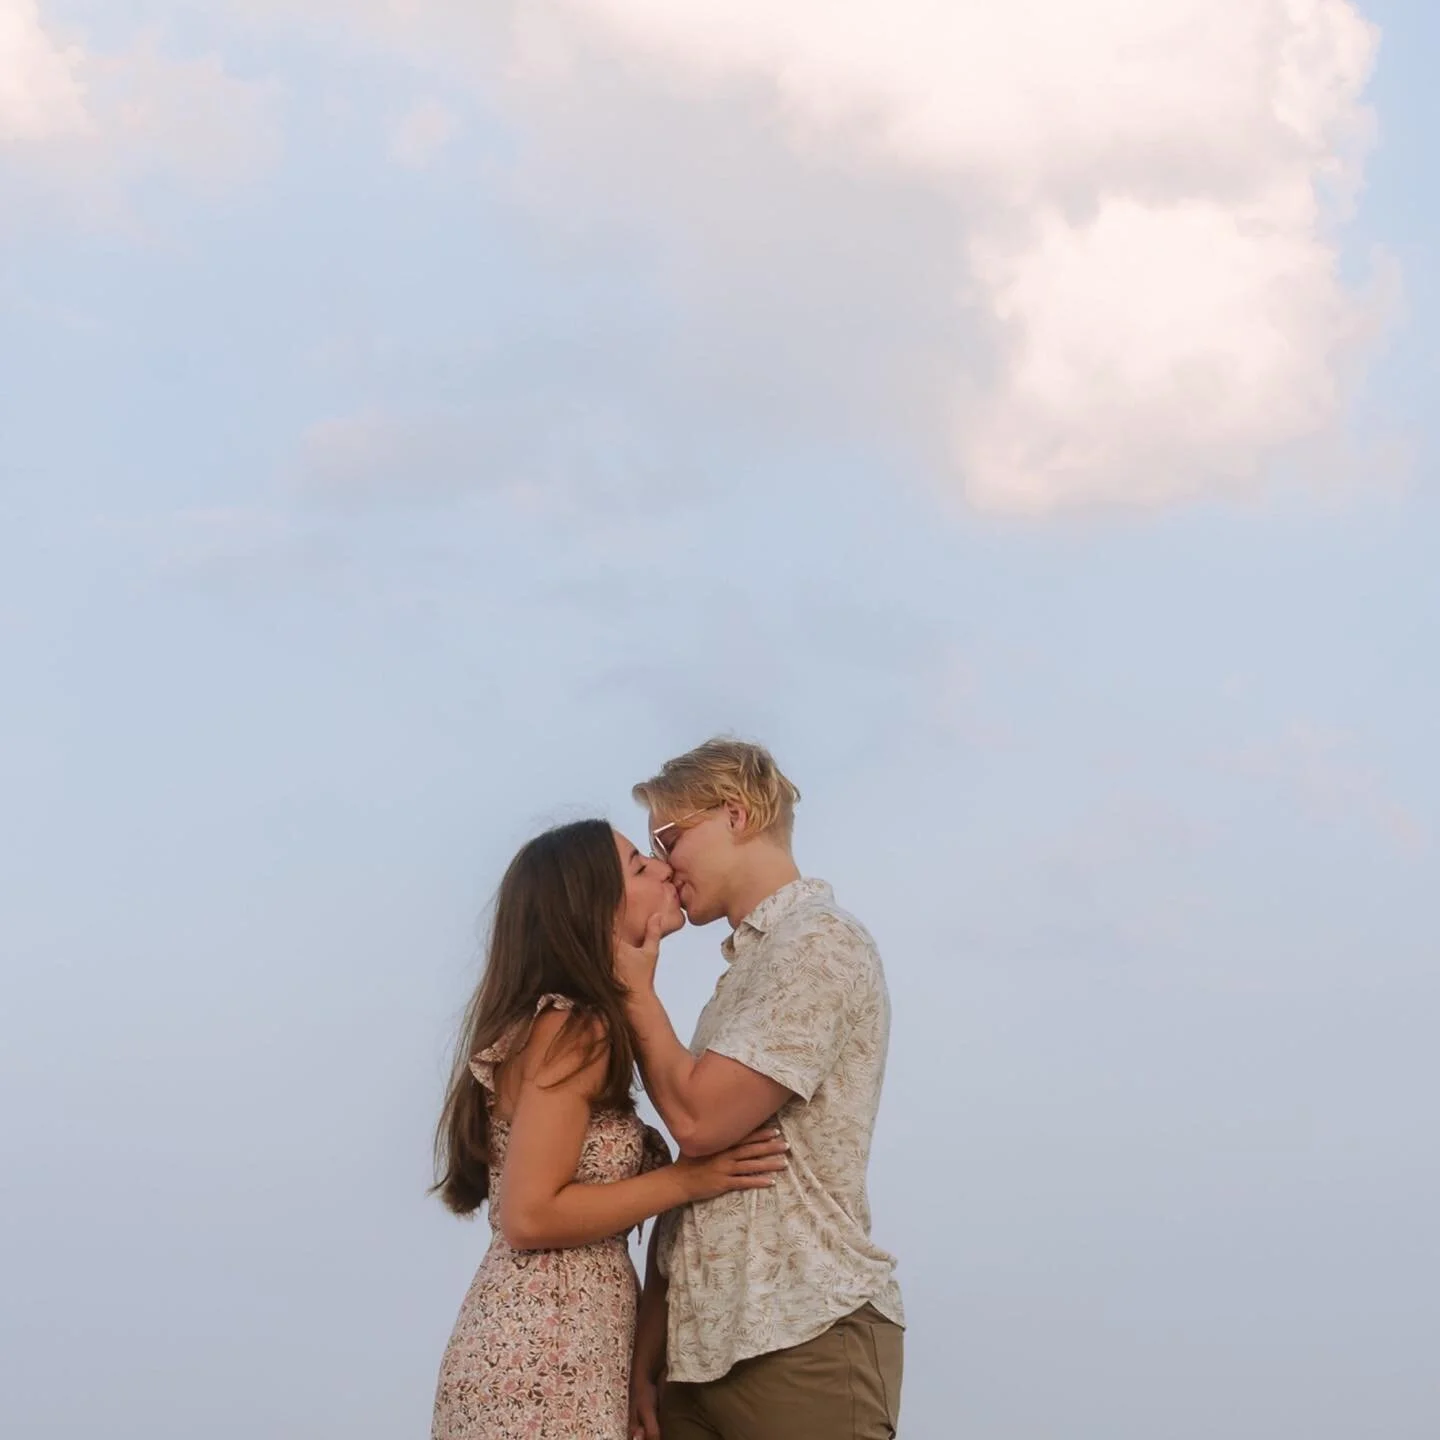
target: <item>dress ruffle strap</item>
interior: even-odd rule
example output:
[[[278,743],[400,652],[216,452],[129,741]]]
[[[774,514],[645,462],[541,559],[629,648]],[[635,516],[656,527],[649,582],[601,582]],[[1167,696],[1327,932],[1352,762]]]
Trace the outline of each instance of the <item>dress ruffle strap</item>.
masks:
[[[571,998],[557,994],[547,994],[539,997],[532,1015],[513,1024],[497,1041],[481,1050],[469,1060],[469,1069],[475,1078],[493,1098],[496,1091],[495,1076],[500,1066],[513,1054],[524,1048],[539,1016],[548,1009],[567,1011],[575,1009],[575,1002]]]

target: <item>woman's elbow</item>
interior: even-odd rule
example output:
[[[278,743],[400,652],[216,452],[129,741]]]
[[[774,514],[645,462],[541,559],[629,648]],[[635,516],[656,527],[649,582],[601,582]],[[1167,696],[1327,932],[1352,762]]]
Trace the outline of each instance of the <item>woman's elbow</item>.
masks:
[[[512,1250],[526,1251],[556,1248],[554,1237],[549,1231],[545,1223],[545,1217],[533,1207],[507,1204],[502,1204],[498,1218],[500,1234]]]
[[[512,1222],[502,1222],[500,1229],[502,1237],[512,1251],[529,1251],[549,1248],[544,1243],[543,1238],[537,1231]]]

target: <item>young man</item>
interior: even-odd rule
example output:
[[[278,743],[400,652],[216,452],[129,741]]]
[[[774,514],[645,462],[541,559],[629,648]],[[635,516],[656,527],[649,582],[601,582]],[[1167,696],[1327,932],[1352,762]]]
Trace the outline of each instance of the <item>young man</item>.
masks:
[[[654,855],[668,864],[690,922],[701,926],[725,917],[733,932],[721,947],[727,966],[686,1050],[654,991],[659,926],[653,925],[643,948],[617,946],[648,1093],[685,1155],[713,1154],[769,1122],[789,1141],[789,1163],[773,1188],[729,1196],[673,1213],[654,1231],[638,1330],[632,1388],[635,1438],[674,1440],[887,1440],[896,1433],[903,1362],[903,1311],[892,1257],[871,1243],[866,1171],[887,1053],[890,1011],[880,956],[865,927],[837,906],[827,883],[802,878],[790,851],[793,808],[800,795],[763,748],[730,740],[713,740],[668,764],[633,793],[648,810]]]

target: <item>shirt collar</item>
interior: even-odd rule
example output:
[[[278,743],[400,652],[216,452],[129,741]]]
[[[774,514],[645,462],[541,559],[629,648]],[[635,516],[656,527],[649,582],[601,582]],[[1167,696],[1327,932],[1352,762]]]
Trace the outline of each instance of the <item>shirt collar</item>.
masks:
[[[760,902],[721,945],[722,954],[727,963],[734,960],[738,945],[742,950],[748,941],[764,935],[777,924],[791,911],[807,901],[818,900],[833,902],[833,888],[823,880],[802,877],[784,886]]]

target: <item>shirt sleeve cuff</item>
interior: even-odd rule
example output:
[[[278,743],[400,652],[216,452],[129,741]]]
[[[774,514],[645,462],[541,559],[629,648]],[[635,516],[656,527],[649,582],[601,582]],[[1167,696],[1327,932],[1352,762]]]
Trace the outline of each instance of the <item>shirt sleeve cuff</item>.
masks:
[[[715,1053],[736,1061],[747,1068],[780,1084],[806,1102],[810,1100],[819,1084],[820,1077],[806,1073],[786,1062],[785,1058],[767,1052],[761,1047],[736,1037],[710,1044],[707,1048]]]

